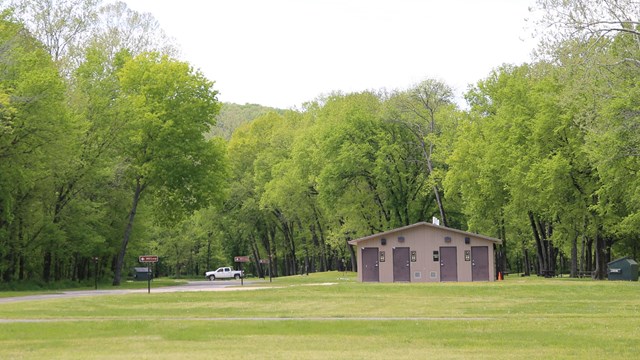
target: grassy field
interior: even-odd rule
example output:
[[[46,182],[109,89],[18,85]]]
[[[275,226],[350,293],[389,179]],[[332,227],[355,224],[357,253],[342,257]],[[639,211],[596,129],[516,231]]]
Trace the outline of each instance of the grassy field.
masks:
[[[511,276],[502,282],[488,283],[388,284],[357,283],[352,274],[334,272],[274,279],[274,283],[264,282],[261,289],[245,291],[133,294],[34,301],[0,304],[0,359],[324,359],[484,359],[581,359],[638,358],[640,354],[640,284],[636,282],[597,282],[589,280],[522,278]]]

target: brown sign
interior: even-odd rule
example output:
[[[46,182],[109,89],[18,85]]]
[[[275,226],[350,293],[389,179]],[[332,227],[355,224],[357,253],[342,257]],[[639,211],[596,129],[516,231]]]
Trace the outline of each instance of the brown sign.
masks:
[[[250,262],[250,260],[248,256],[237,256],[233,258],[236,263],[241,263]]]
[[[142,256],[139,256],[139,262],[154,262],[152,263],[158,262],[158,256],[154,255],[146,255]]]
[[[259,262],[261,264],[269,264],[269,260],[267,259],[260,259]]]

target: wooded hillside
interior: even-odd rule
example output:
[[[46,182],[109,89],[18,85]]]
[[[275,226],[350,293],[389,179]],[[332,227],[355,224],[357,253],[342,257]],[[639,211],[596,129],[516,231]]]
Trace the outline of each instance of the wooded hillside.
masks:
[[[229,140],[236,129],[241,126],[255,119],[260,116],[270,112],[276,112],[281,114],[285,111],[256,104],[245,104],[243,105],[231,103],[222,103],[221,106],[220,111],[216,117],[216,123],[208,137],[212,137],[217,136]]]

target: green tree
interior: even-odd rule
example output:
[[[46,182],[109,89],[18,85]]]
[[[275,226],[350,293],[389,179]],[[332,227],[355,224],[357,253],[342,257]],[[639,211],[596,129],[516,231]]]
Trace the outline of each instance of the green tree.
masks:
[[[69,54],[74,52],[87,37],[98,16],[98,6],[101,0],[15,0],[11,2],[36,38],[40,39],[51,55],[54,62],[61,63],[65,61]]]
[[[53,1],[48,0],[28,1],[17,0],[11,2],[20,18],[34,35],[40,40],[55,62],[68,85],[66,91],[71,126],[65,133],[64,155],[59,155],[46,182],[40,182],[38,186],[49,186],[52,195],[40,198],[52,224],[42,224],[47,233],[36,232],[49,240],[43,247],[42,278],[47,281],[68,275],[81,278],[85,270],[73,266],[87,268],[86,264],[93,255],[102,255],[101,266],[108,269],[110,230],[102,224],[113,224],[105,218],[120,216],[117,207],[110,204],[122,204],[115,199],[121,195],[122,185],[108,175],[115,172],[118,155],[115,141],[125,122],[115,109],[113,98],[117,98],[118,85],[115,73],[122,65],[127,53],[137,54],[158,47],[169,53],[172,48],[151,14],[140,14],[127,8],[123,2],[111,3],[101,6],[101,1],[89,0],[75,0]]]
[[[275,274],[280,272],[288,275],[296,273],[297,267],[296,251],[297,247],[296,238],[297,219],[295,214],[288,213],[270,199],[263,200],[268,185],[278,175],[275,169],[284,161],[288,159],[295,134],[295,116],[293,112],[282,115],[274,112],[270,112],[237,129],[229,143],[229,158],[233,165],[231,185],[231,195],[225,207],[231,210],[236,220],[232,222],[235,229],[228,235],[236,241],[235,251],[244,251],[251,252],[255,258],[261,257],[260,248],[272,258],[271,271]],[[283,266],[282,271],[277,268],[280,262]]]
[[[118,256],[113,284],[118,285],[139,201],[145,191],[151,193],[157,219],[164,221],[177,221],[196,210],[207,206],[221,194],[225,168],[223,144],[217,140],[206,141],[204,135],[214,123],[215,116],[219,108],[212,82],[186,64],[154,53],[143,54],[128,61],[118,73],[121,95],[118,101],[120,110],[129,120],[122,136],[123,166],[132,187],[133,196],[121,247]]]
[[[640,8],[636,0],[537,0],[534,12],[538,16],[534,18],[542,41],[541,51],[554,57],[557,50],[566,46],[567,42],[585,45],[578,47],[573,46],[574,56],[579,54],[582,59],[588,62],[598,57],[599,50],[609,48],[611,39],[621,35],[625,35],[637,39],[640,35]],[[640,58],[637,51],[640,47],[640,43],[636,41],[631,43],[621,51],[617,63],[627,63],[640,67]]]
[[[355,260],[352,247],[346,245],[346,241],[355,236],[361,236],[429,219],[438,213],[424,160],[417,154],[422,154],[420,142],[415,141],[415,135],[403,124],[386,120],[386,101],[384,95],[367,92],[347,95],[336,94],[328,98],[315,112],[315,124],[307,136],[317,139],[306,142],[313,145],[310,157],[314,159],[317,185],[318,200],[328,218],[327,242],[335,248],[343,248],[350,252],[348,256]]]
[[[601,181],[594,197],[593,211],[597,217],[594,276],[601,279],[605,277],[606,263],[612,257],[612,245],[622,239],[631,251],[638,246],[637,242],[629,239],[637,238],[638,233],[625,225],[625,220],[633,219],[636,207],[624,189],[634,188],[633,173],[637,167],[634,163],[634,129],[637,119],[634,101],[636,85],[639,77],[640,61],[640,12],[637,2],[629,0],[608,1],[575,0],[571,1],[539,0],[536,7],[540,14],[537,23],[544,41],[541,52],[563,66],[571,76],[566,81],[570,90],[565,95],[574,110],[578,122],[586,134],[586,142],[583,149]],[[619,179],[630,179],[630,183],[625,182],[621,189],[617,188]]]
[[[444,167],[446,156],[446,146],[442,149],[438,149],[439,145],[443,145],[447,143],[442,141],[442,134],[447,125],[451,125],[451,116],[455,106],[453,100],[453,90],[443,82],[430,79],[426,80],[406,91],[394,94],[389,101],[391,103],[388,116],[390,120],[404,125],[414,136],[419,146],[421,158],[425,165],[425,171],[431,182],[440,217],[444,226],[450,226],[442,197],[442,180],[444,176]]]
[[[14,5],[21,18],[30,30],[45,46],[63,74],[68,78],[83,60],[85,50],[99,44],[109,59],[113,60],[117,53],[123,49],[127,49],[135,55],[144,52],[155,51],[174,56],[178,51],[151,14],[132,11],[123,1],[109,2],[103,5],[102,0],[13,0],[9,2]]]
[[[59,238],[57,231],[46,224],[47,209],[39,205],[42,200],[49,201],[54,194],[46,192],[57,167],[63,165],[68,155],[69,145],[68,136],[72,139],[74,131],[64,103],[64,85],[55,66],[41,44],[33,38],[19,25],[9,20],[4,12],[0,21],[0,41],[3,45],[0,51],[0,102],[2,106],[0,121],[0,156],[1,161],[0,182],[0,238],[5,246],[0,246],[4,261],[1,266],[4,280],[12,280],[16,274],[22,279],[34,269],[27,265],[27,252],[36,258],[43,245],[42,239],[46,238],[52,241]]]

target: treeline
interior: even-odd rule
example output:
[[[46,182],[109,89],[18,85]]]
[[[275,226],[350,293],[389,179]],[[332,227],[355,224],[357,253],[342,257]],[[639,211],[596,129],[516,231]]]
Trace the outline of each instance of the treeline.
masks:
[[[0,156],[0,273],[4,282],[23,280],[81,280],[93,277],[93,258],[98,257],[98,276],[119,282],[143,254],[160,255],[159,272],[167,276],[200,275],[207,270],[232,263],[234,255],[250,255],[249,271],[259,276],[297,274],[314,271],[355,269],[355,249],[347,245],[347,240],[437,217],[443,225],[494,236],[505,241],[496,250],[500,270],[549,275],[565,270],[574,275],[589,273],[600,279],[606,275],[606,262],[621,256],[638,256],[640,212],[640,36],[637,9],[632,1],[600,2],[539,0],[538,27],[547,30],[534,62],[521,65],[503,65],[470,88],[465,96],[469,108],[459,107],[451,89],[443,81],[427,80],[405,90],[331,94],[304,104],[299,110],[266,110],[258,106],[225,104],[222,124],[214,125],[220,109],[212,83],[189,65],[174,58],[175,52],[151,17],[133,12],[121,4],[102,6],[99,1],[69,0],[56,2],[58,11],[40,12],[47,1],[24,1],[17,10],[4,12],[0,29],[1,100]],[[70,24],[86,24],[82,31],[71,31]],[[55,35],[45,24],[61,24]],[[55,17],[77,20],[54,22]]]
[[[499,271],[515,271],[550,276],[563,271],[575,276],[587,274],[599,279],[606,277],[606,262],[621,256],[639,256],[640,166],[640,92],[640,36],[637,4],[632,1],[538,1],[537,5],[537,26],[543,30],[536,60],[530,64],[501,66],[468,90],[465,96],[469,109],[462,110],[455,104],[450,87],[439,81],[427,80],[405,91],[334,94],[309,103],[301,110],[263,116],[235,131],[228,147],[231,170],[230,195],[220,222],[236,232],[225,234],[242,250],[258,258],[276,258],[273,271],[290,274],[306,271],[342,268],[341,259],[354,259],[354,250],[344,243],[350,239],[437,217],[446,225],[493,236],[504,240],[496,252]]]
[[[219,108],[213,83],[189,65],[171,56],[176,52],[151,16],[134,12],[123,3],[104,4],[96,0],[43,1],[10,1],[0,16],[0,274],[3,282],[30,280],[37,281],[83,280],[96,275],[112,279],[115,286],[129,273],[139,255],[156,252],[155,246],[183,220],[198,210],[221,200],[226,176],[225,145],[221,139],[206,140],[204,136],[214,124]]]

